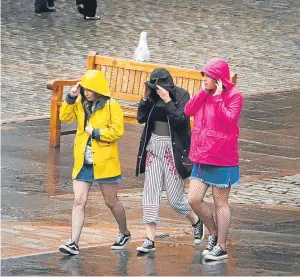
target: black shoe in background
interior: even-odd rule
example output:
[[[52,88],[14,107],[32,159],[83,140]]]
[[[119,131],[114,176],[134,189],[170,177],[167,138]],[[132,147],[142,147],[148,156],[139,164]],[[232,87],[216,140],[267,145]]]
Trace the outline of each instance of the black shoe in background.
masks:
[[[35,13],[41,13],[50,12],[54,12],[56,11],[54,3],[54,0],[35,0]]]

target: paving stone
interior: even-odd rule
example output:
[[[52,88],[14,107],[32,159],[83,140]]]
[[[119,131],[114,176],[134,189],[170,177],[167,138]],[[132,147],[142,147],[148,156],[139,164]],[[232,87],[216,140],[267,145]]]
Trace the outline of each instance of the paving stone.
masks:
[[[56,2],[57,12],[39,15],[35,14],[33,1],[25,0],[10,0],[1,6],[2,10],[2,42],[2,80],[1,95],[2,109],[1,114],[2,120],[32,116],[49,116],[50,104],[50,91],[45,88],[48,80],[77,77],[84,73],[87,53],[91,50],[113,57],[131,59],[138,42],[140,31],[148,31],[148,42],[152,62],[189,68],[200,68],[211,56],[221,56],[229,61],[232,71],[238,73],[238,85],[242,92],[252,92],[299,87],[300,62],[299,37],[300,22],[299,1],[284,0],[264,1],[227,1],[207,0],[203,1],[189,0],[183,2],[168,0],[144,0],[140,1],[128,0],[124,1],[110,0],[98,1],[98,12],[102,19],[98,21],[85,21],[77,12],[74,1],[61,0]]]

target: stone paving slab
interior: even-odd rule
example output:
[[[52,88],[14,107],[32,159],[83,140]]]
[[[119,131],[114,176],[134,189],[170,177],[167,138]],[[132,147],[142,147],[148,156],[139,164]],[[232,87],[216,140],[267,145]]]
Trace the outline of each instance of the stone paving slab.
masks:
[[[299,87],[300,62],[299,37],[300,21],[300,2],[291,0],[257,1],[248,0],[244,1],[189,0],[183,1],[161,0],[126,1],[108,0],[98,1],[100,21],[84,21],[72,1],[62,0],[56,2],[57,9],[55,13],[38,15],[33,13],[33,0],[1,1],[2,31],[1,35],[2,57],[2,88],[2,107],[1,116],[2,120],[39,116],[49,116],[50,102],[50,93],[45,86],[50,79],[80,77],[85,70],[86,56],[90,50],[98,51],[103,55],[131,59],[138,42],[140,31],[148,31],[148,45],[151,52],[151,62],[190,68],[200,68],[211,56],[221,56],[229,61],[232,71],[238,73],[238,85],[242,92],[252,92]]]

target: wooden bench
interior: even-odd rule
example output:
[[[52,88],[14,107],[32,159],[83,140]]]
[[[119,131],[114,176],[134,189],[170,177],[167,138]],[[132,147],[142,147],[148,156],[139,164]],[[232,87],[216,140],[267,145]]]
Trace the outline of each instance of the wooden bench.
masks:
[[[143,95],[144,89],[144,82],[150,79],[150,74],[155,68],[162,67],[166,68],[172,76],[176,85],[185,89],[191,94],[191,96],[198,92],[201,86],[202,75],[199,70],[195,70],[180,68],[148,63],[137,62],[130,60],[117,59],[112,57],[100,56],[97,52],[92,52],[88,54],[86,70],[93,69],[101,70],[105,75],[110,85],[111,91],[111,97],[120,100],[120,103],[124,112],[124,118],[125,122],[136,123],[137,105]],[[80,79],[75,79],[73,80],[60,80],[50,81],[47,86],[47,88],[52,90],[51,105],[50,128],[50,146],[59,148],[61,135],[70,133],[70,131],[64,132],[61,131],[61,123],[59,119],[59,112],[63,99],[62,99],[65,86],[74,86]],[[237,75],[235,73],[231,78],[231,82],[236,82]]]

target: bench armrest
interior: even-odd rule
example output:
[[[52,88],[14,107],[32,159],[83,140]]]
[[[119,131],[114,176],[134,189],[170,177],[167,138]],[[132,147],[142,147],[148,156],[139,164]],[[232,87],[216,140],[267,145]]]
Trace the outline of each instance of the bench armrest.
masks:
[[[47,89],[54,90],[52,89],[56,86],[62,86],[62,87],[66,86],[70,86],[77,85],[75,84],[81,80],[79,79],[73,79],[71,80],[52,80],[47,83]]]
[[[59,147],[60,145],[61,127],[61,123],[59,119],[59,114],[60,106],[62,102],[63,92],[65,86],[71,86],[76,85],[76,83],[81,80],[79,79],[75,79],[71,80],[59,80],[49,81],[47,84],[47,89],[53,90],[52,91],[51,101],[50,120],[50,146],[55,147]]]

